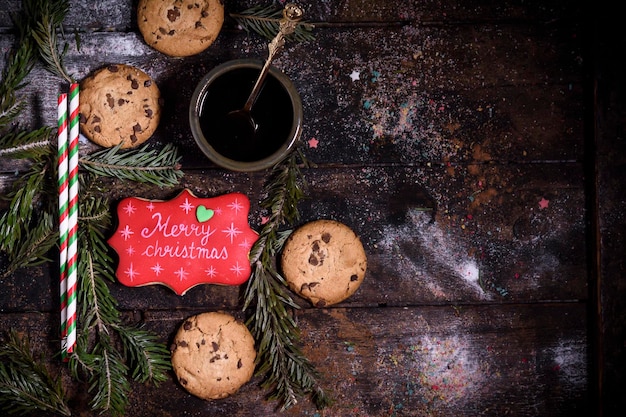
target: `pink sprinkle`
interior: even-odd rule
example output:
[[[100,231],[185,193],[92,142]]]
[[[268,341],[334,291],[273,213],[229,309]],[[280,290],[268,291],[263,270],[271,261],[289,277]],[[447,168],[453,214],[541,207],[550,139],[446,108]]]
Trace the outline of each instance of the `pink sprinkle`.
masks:
[[[308,141],[309,148],[317,148],[319,141],[314,137],[309,140]]]
[[[549,204],[549,200],[546,199],[542,197],[538,204],[540,209],[542,210],[548,208]]]

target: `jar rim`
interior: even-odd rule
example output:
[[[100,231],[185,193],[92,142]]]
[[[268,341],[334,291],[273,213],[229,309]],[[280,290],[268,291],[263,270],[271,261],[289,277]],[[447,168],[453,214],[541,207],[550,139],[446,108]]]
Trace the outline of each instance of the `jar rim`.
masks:
[[[291,101],[293,112],[292,124],[289,135],[285,141],[277,150],[267,157],[254,161],[239,161],[227,157],[217,152],[205,137],[200,124],[200,115],[204,98],[211,83],[225,73],[237,69],[246,68],[261,69],[263,65],[262,61],[254,59],[235,59],[219,64],[206,74],[198,84],[192,96],[189,108],[189,121],[193,137],[197,145],[206,157],[218,166],[234,171],[256,171],[268,168],[275,165],[287,156],[301,136],[302,130],[302,103],[298,92],[289,77],[271,64],[267,75],[276,79],[286,91]]]

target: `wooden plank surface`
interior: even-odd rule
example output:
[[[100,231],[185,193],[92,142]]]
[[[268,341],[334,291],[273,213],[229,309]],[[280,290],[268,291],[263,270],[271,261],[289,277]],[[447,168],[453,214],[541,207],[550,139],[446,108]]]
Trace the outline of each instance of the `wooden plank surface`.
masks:
[[[294,416],[330,415],[334,416],[507,415],[525,416],[548,415],[579,415],[588,411],[587,380],[586,312],[584,304],[549,304],[500,306],[415,307],[365,309],[315,309],[297,314],[308,356],[314,360],[323,376],[324,386],[336,400],[335,406],[324,412],[316,411],[308,400],[279,415]],[[156,393],[152,386],[137,385],[132,393],[129,413],[138,416],[173,416],[210,414],[239,416],[274,415],[275,404],[263,400],[263,393],[255,388],[256,378],[236,395],[223,400],[207,402],[191,396],[172,380],[166,381]],[[7,314],[4,321],[29,333],[44,351],[51,355],[56,344],[50,345],[52,335],[46,333],[50,325],[50,314]],[[188,316],[198,311],[147,311],[140,319],[144,325],[160,334],[168,334]],[[89,400],[76,392],[76,402]]]
[[[593,348],[589,270],[591,266],[584,112],[585,108],[584,49],[580,7],[561,1],[414,1],[303,1],[309,20],[318,23],[312,43],[289,44],[275,64],[293,80],[304,102],[304,152],[316,166],[305,171],[310,197],[301,203],[301,222],[329,217],[346,223],[360,235],[368,255],[368,273],[356,295],[332,308],[318,309],[297,298],[302,309],[295,314],[303,331],[304,349],[323,374],[323,383],[337,399],[333,407],[320,412],[306,399],[286,413],[275,412],[276,404],[265,400],[256,378],[230,399],[206,402],[187,394],[171,376],[159,389],[134,383],[127,415],[146,416],[203,415],[384,416],[472,416],[481,415],[554,416],[591,415],[594,405]],[[186,187],[204,198],[236,190],[248,194],[252,202],[250,224],[259,231],[264,213],[258,206],[266,173],[233,173],[218,169],[199,153],[186,120],[189,101],[197,82],[215,65],[233,58],[265,56],[265,39],[243,32],[229,19],[215,44],[194,58],[170,59],[146,46],[136,28],[133,0],[89,2],[72,0],[65,41],[69,42],[67,68],[79,78],[110,62],[135,64],[154,77],[165,99],[164,116],[151,144],[173,143],[182,151],[185,176],[179,186],[168,189],[102,179],[102,184],[113,205],[127,195],[167,200]],[[70,379],[57,359],[57,278],[53,267],[23,269],[0,280],[0,328],[16,328],[32,337],[37,350],[47,355],[50,368],[65,375],[75,414],[91,415],[84,386]],[[168,344],[183,319],[196,312],[220,309],[241,316],[241,288],[203,285],[180,297],[160,285],[133,289],[115,283],[110,286],[127,321],[144,324]],[[36,66],[23,92],[28,108],[18,119],[22,127],[55,125],[55,98],[63,82]],[[0,51],[8,51],[14,41],[8,13],[19,9],[20,0],[10,0],[0,14]],[[27,164],[0,158],[0,192],[5,193]],[[258,2],[230,1],[226,11],[239,11]],[[72,31],[80,34],[80,50],[74,43]],[[97,149],[85,142],[84,152]]]
[[[597,361],[601,364],[594,375],[598,379],[601,413],[606,416],[621,415],[626,405],[626,398],[621,394],[626,383],[626,363],[623,359],[626,349],[626,289],[623,276],[626,247],[626,220],[623,215],[626,203],[623,193],[625,181],[626,151],[623,132],[626,118],[626,84],[623,77],[624,63],[613,58],[614,51],[622,49],[626,44],[626,36],[613,25],[613,8],[608,6],[596,12],[598,32],[595,45],[596,57],[594,64],[594,91],[597,104],[594,108],[594,139],[589,158],[593,160],[595,189],[592,194],[596,220],[594,230],[598,237],[594,250],[598,252],[598,261],[595,267],[597,279],[593,294],[598,300],[598,308],[593,312],[597,322]]]

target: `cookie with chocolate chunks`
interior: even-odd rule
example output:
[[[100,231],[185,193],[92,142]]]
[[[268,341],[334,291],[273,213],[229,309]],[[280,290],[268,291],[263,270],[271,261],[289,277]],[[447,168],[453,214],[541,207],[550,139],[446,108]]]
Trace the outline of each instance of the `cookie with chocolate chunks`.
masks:
[[[176,334],[170,350],[172,367],[180,384],[190,393],[200,398],[208,400],[224,398],[233,394],[242,386],[251,379],[254,371],[256,354],[253,337],[245,325],[229,314],[221,312],[206,312],[187,318],[182,324]]]
[[[129,148],[138,146],[150,138],[159,124],[161,112],[161,98],[159,89],[151,77],[141,70],[132,66],[124,64],[110,64],[86,77],[80,84],[80,111],[79,120],[81,132],[89,139],[95,143],[105,147],[111,147],[121,144],[121,148]]]
[[[155,49],[167,55],[175,57],[191,56],[202,52],[214,42],[220,32],[224,19],[224,9],[223,0],[140,0],[137,7],[137,17],[138,27],[146,43]]]
[[[292,290],[308,300],[315,306],[322,307],[338,303],[352,295],[362,283],[366,272],[367,260],[363,246],[357,235],[347,226],[339,222],[331,220],[318,220],[306,224],[294,231],[285,244],[281,259],[282,271],[289,286]]]

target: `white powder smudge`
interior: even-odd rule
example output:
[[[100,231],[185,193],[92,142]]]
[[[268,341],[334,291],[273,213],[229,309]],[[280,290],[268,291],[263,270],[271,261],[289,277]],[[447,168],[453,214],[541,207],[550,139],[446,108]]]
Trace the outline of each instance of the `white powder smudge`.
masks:
[[[573,340],[561,339],[556,346],[546,348],[543,352],[544,355],[552,360],[553,364],[552,368],[568,387],[573,390],[585,388],[588,376],[586,370],[587,356],[586,345],[578,340]]]
[[[453,299],[452,292],[459,292],[459,284],[474,296],[484,300],[490,298],[489,294],[485,293],[479,284],[480,276],[480,266],[467,255],[468,251],[461,242],[456,240],[454,236],[441,229],[439,224],[431,221],[431,214],[420,210],[410,210],[407,215],[407,220],[404,224],[386,230],[384,236],[377,246],[393,253],[400,258],[399,265],[406,272],[407,279],[416,279],[422,281],[424,286],[438,299]],[[417,259],[409,254],[404,254],[402,247],[398,242],[408,242],[424,254],[423,259]],[[450,282],[450,276],[458,277],[458,282]]]

